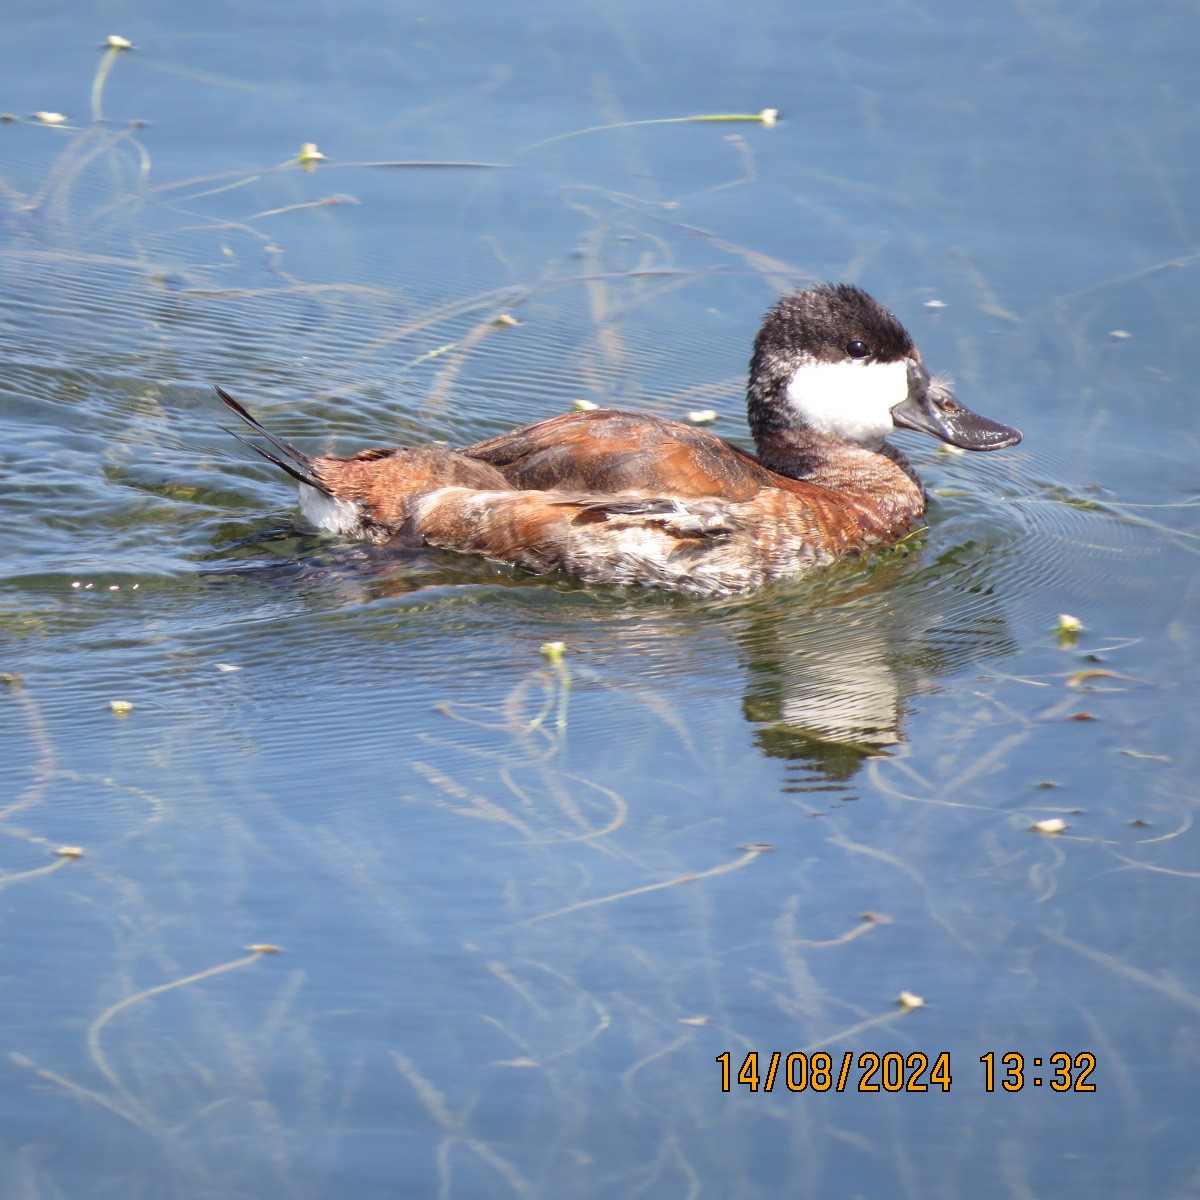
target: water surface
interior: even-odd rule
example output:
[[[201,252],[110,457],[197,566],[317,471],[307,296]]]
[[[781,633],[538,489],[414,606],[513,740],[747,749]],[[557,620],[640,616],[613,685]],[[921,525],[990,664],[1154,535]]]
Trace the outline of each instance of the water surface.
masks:
[[[3,1192],[19,1196],[463,1196],[1186,1195],[1199,1167],[1189,1118],[1198,1099],[1196,504],[1196,90],[1185,8],[860,4],[845,6],[476,6],[443,13],[367,2],[347,12],[220,3],[166,16],[135,3],[93,14],[21,6],[6,22],[0,132],[0,423],[3,910]],[[304,528],[289,483],[220,430],[219,381],[305,449],[332,453],[399,441],[464,443],[590,400],[672,415],[715,407],[719,435],[744,438],[744,364],[760,316],[782,289],[824,278],[857,280],[896,311],[969,405],[1025,430],[1022,447],[996,456],[950,456],[914,437],[901,438],[934,493],[928,534],[900,551],[735,601],[696,601],[539,579],[458,558],[355,547]],[[868,1053],[949,1055],[952,1083],[922,1092],[859,1091]],[[764,1085],[774,1051],[853,1056],[844,1091]],[[1049,1056],[1094,1055],[1093,1092],[1051,1090]],[[987,1092],[983,1055],[1024,1054],[1022,1086]],[[93,78],[114,32],[137,46],[113,61],[92,122]],[[638,123],[772,108],[781,122]],[[308,141],[328,156],[316,171],[286,165]],[[762,1067],[757,1091],[735,1077],[751,1051]],[[1060,613],[1083,620],[1077,638],[1055,634]]]

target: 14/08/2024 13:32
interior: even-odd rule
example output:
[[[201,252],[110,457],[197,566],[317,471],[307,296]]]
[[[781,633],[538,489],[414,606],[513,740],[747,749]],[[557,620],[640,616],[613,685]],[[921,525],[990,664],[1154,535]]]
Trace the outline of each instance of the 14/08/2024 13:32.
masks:
[[[748,1051],[736,1073],[730,1052],[723,1052],[714,1059],[720,1065],[722,1091],[729,1092],[734,1084],[756,1091],[773,1091],[778,1083],[790,1091],[927,1092],[931,1090],[950,1091],[953,1081],[948,1050],[932,1057],[921,1052],[902,1053],[845,1052],[838,1057],[823,1051],[761,1054],[757,1051]],[[1075,1054],[1056,1052],[1042,1058],[1011,1052],[998,1056],[993,1051],[980,1056],[985,1091],[995,1092],[997,1081],[1004,1092],[1019,1092],[1027,1086],[1040,1087],[1046,1083],[1053,1092],[1094,1092],[1096,1085],[1088,1080],[1096,1066],[1096,1056],[1088,1051]],[[1029,1073],[1046,1066],[1046,1075]]]

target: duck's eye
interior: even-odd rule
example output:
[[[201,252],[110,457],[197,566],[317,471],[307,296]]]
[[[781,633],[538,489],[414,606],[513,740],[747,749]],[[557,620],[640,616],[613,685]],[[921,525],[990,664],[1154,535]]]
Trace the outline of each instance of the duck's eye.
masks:
[[[845,348],[846,353],[851,357],[855,359],[861,359],[866,357],[871,353],[869,348],[863,341],[855,339],[848,343]]]

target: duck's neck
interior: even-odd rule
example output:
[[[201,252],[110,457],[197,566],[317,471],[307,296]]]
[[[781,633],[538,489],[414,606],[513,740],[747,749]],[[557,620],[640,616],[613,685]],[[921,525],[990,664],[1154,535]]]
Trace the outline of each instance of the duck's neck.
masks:
[[[787,477],[818,486],[833,493],[839,500],[867,512],[877,512],[884,527],[912,523],[924,513],[925,495],[920,480],[904,455],[885,441],[877,450],[809,430],[783,429],[762,434],[757,441],[759,461],[767,468]]]

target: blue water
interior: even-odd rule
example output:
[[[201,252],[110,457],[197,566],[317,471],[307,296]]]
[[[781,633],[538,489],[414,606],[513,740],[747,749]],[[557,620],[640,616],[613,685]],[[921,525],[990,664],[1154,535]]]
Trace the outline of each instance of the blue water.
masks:
[[[753,1196],[1187,1196],[1200,1169],[1192,1133],[1200,1039],[1197,807],[1197,570],[1196,97],[1189,7],[899,5],[836,5],[322,7],[219,3],[183,9],[16,6],[0,49],[0,141],[0,719],[0,1050],[0,1193],[30,1197]],[[856,280],[895,310],[968,405],[1026,431],[1021,447],[993,456],[950,457],[912,435],[901,438],[933,493],[928,535],[906,550],[737,601],[703,602],[540,579],[454,557],[360,548],[305,529],[290,484],[223,432],[216,382],[313,452],[436,440],[462,444],[591,399],[671,415],[715,407],[719,435],[744,439],[743,371],[758,320],[782,289],[821,278]],[[860,1091],[867,1053],[949,1055],[951,1082],[922,1091]],[[765,1090],[772,1053],[828,1053],[843,1087]],[[984,1055],[1023,1054],[1021,1087],[986,1089]],[[136,45],[113,60],[92,122],[93,81],[111,33]],[[770,108],[781,122],[644,122]],[[1050,1055],[1096,1059],[1053,1091]],[[309,141],[328,157],[314,172],[287,165]],[[759,1055],[758,1090],[735,1080],[750,1053]],[[1059,613],[1084,622],[1076,638],[1056,634]]]

